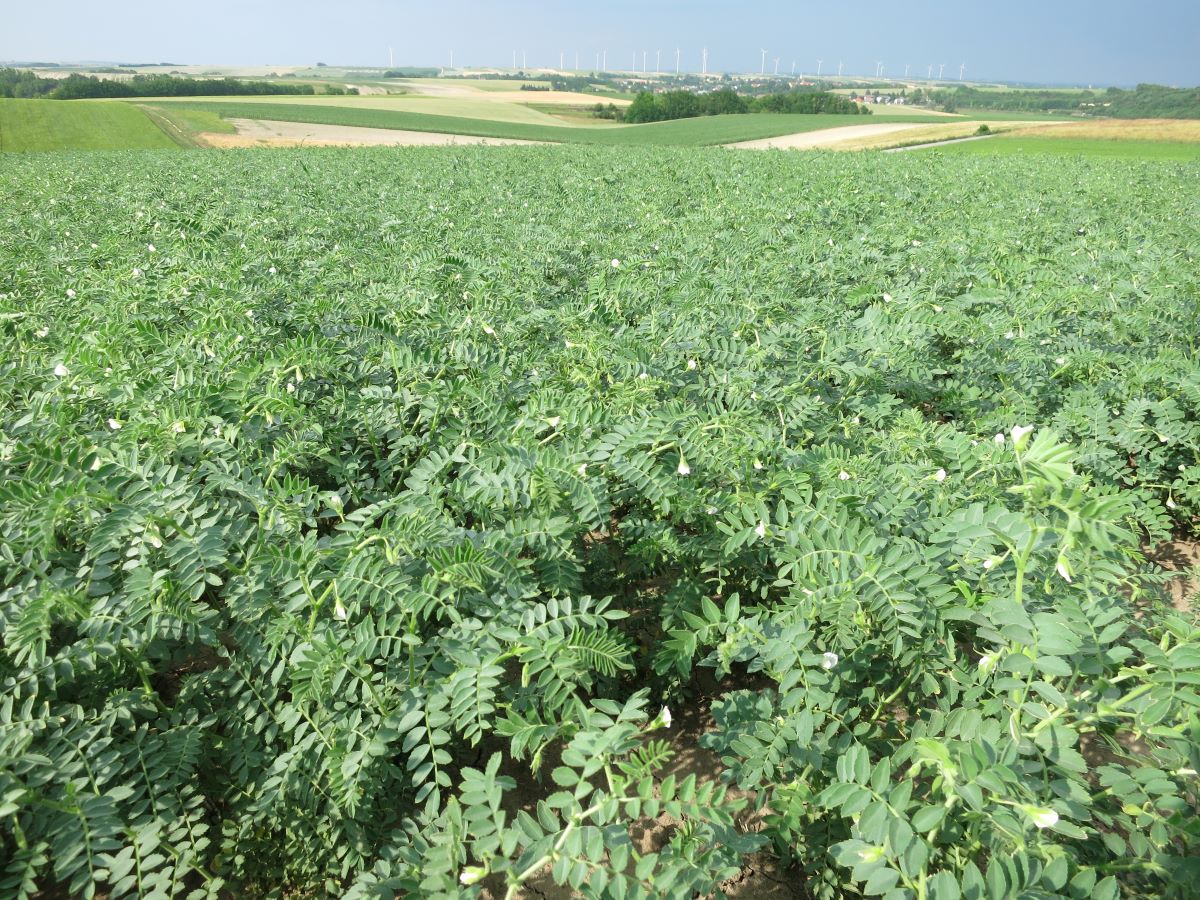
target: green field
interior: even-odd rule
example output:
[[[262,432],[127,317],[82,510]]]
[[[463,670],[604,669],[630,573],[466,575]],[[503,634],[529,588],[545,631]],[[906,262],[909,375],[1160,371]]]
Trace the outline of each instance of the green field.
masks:
[[[1095,158],[1194,161],[1200,160],[1200,143],[1192,143],[1165,141],[1054,137],[1041,137],[1034,135],[1001,135],[985,140],[948,144],[944,147],[930,148],[930,152],[942,154],[997,157],[1027,155],[1076,156]]]
[[[1200,514],[1200,195],[1178,163],[1024,156],[741,153],[654,147],[535,146],[13,154],[0,162],[0,671],[6,692],[0,710],[0,893],[15,898],[233,898],[694,900],[771,863],[780,881],[817,900],[1106,900],[1186,897],[1200,858],[1200,620],[1165,594],[1169,576],[1145,554],[1193,548]],[[701,142],[742,120],[693,120],[626,130]]]
[[[64,101],[0,99],[0,152],[67,150],[160,149],[176,148],[180,146],[141,110],[129,104],[100,101]]]
[[[847,125],[887,122],[919,122],[925,119],[912,116],[767,115],[755,114],[702,117],[632,126],[612,127],[573,127],[560,121],[550,126],[434,115],[338,105],[287,103],[232,103],[220,101],[180,101],[179,105],[216,113],[224,117],[397,129],[553,142],[611,145],[684,146],[704,146],[797,133]],[[943,121],[935,117],[927,117],[931,121]]]

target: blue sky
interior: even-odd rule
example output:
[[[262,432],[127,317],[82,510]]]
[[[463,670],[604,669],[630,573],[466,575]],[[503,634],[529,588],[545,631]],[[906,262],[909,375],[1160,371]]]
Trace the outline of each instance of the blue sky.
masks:
[[[761,47],[768,49],[768,70],[779,57],[779,71],[813,71],[822,57],[826,73],[843,63],[847,72],[872,73],[881,60],[887,74],[925,74],[929,64],[945,63],[947,78],[965,61],[968,78],[1126,85],[1143,81],[1200,86],[1200,2],[1196,0],[1038,0],[951,2],[947,0],[893,0],[840,4],[803,1],[739,3],[728,0],[595,0],[591,3],[463,0],[419,4],[394,0],[211,0],[197,4],[148,0],[62,0],[56,3],[9,3],[0,32],[0,59],[52,61],[91,60],[280,65],[314,63],[384,65],[393,46],[397,65],[447,65],[453,48],[457,65],[511,65],[513,50],[525,50],[529,66],[557,65],[562,50],[570,68],[578,51],[582,68],[593,67],[596,52],[607,47],[609,69],[626,68],[646,50],[651,69],[660,48],[664,69],[673,68],[675,47],[682,48],[683,69],[699,70],[701,47],[708,46],[710,71],[758,71]]]

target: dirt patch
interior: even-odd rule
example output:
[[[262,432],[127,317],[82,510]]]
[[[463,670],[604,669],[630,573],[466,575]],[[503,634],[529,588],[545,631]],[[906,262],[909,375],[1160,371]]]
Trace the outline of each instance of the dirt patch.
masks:
[[[1169,572],[1179,573],[1165,586],[1173,606],[1178,610],[1186,613],[1195,609],[1195,599],[1200,590],[1200,541],[1179,539],[1159,546],[1149,553],[1149,558]]]
[[[426,132],[333,125],[236,119],[228,119],[237,130],[237,134],[222,134],[206,133],[199,136],[210,146],[228,148],[242,147],[351,146],[436,146],[459,145],[528,145],[542,143],[533,141]]]
[[[860,140],[903,131],[915,131],[931,128],[935,129],[945,127],[939,124],[920,126],[904,123],[881,123],[838,127],[801,133],[734,143],[724,146],[736,149],[806,149],[827,148],[847,142]]]

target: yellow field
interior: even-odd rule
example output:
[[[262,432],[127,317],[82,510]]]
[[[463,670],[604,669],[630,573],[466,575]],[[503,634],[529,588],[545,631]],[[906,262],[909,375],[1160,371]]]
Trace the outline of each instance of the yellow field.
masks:
[[[1169,142],[1200,142],[1200,120],[1140,119],[1108,119],[1049,124],[1036,129],[1037,136],[1045,137],[1120,140],[1162,141]],[[1032,132],[1023,130],[1017,133],[1024,135]]]

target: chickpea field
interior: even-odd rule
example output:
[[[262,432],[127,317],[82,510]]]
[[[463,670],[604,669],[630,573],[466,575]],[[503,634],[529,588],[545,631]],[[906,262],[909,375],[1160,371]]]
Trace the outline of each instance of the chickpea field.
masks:
[[[724,895],[750,862],[769,860],[798,897],[933,900],[1188,898],[1200,882],[1200,629],[1194,606],[1170,599],[1160,550],[1194,541],[1200,496],[1200,167],[1193,163],[1006,157],[794,154],[646,148],[523,147],[26,155],[3,160],[0,178],[0,897],[503,897],[680,898]],[[719,761],[715,771],[678,771],[686,748]],[[667,823],[654,847],[636,837],[654,821]]]

